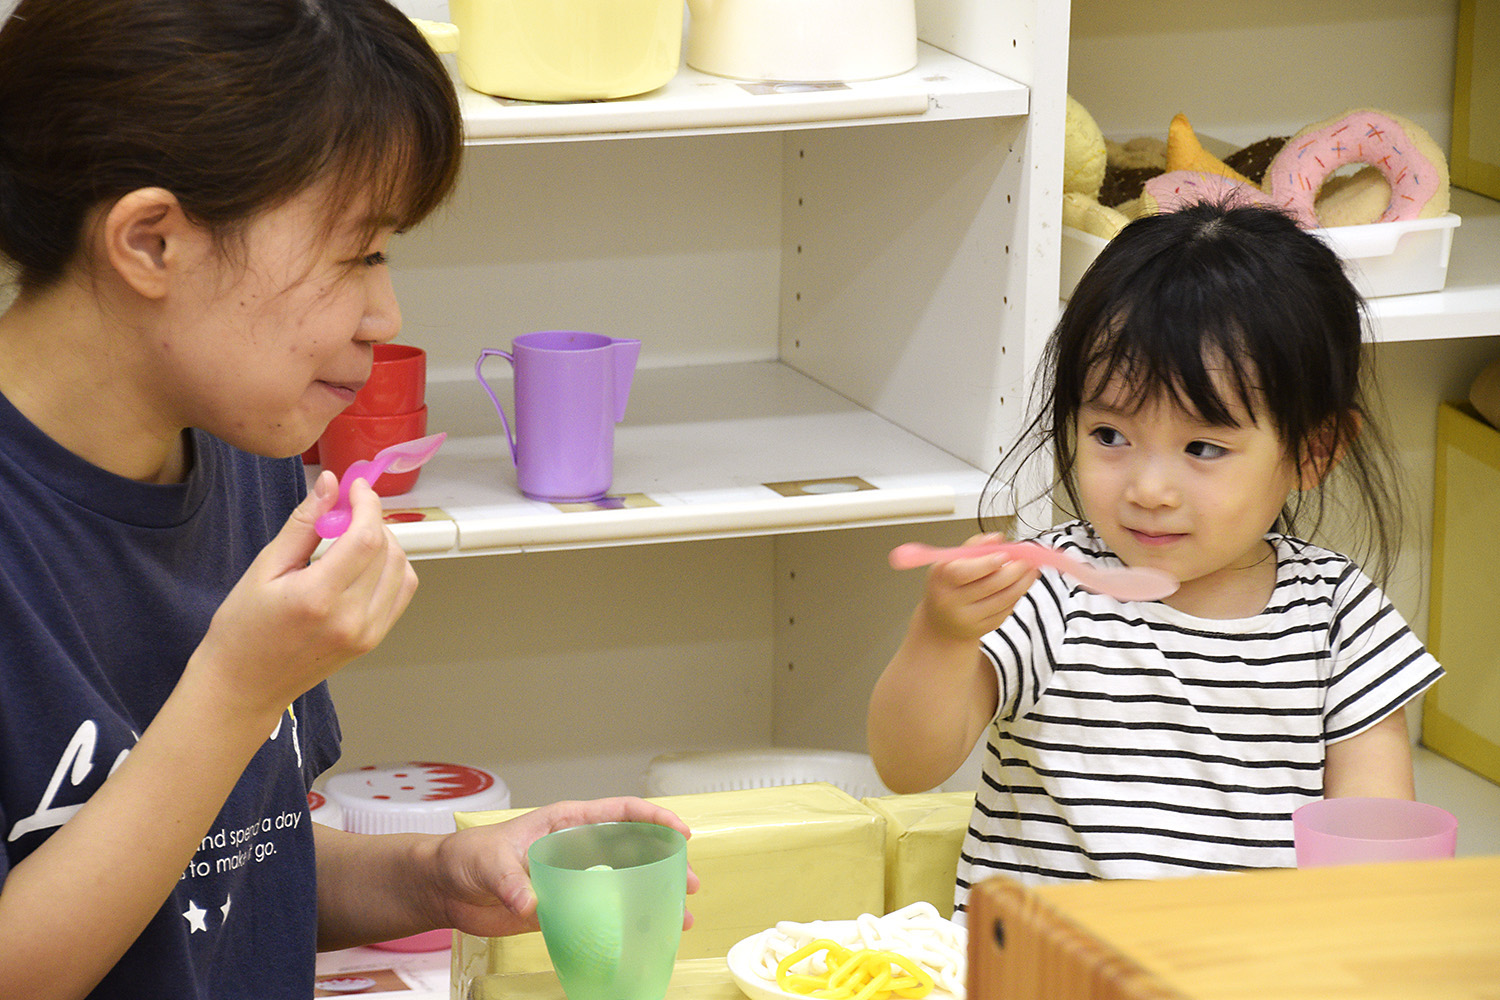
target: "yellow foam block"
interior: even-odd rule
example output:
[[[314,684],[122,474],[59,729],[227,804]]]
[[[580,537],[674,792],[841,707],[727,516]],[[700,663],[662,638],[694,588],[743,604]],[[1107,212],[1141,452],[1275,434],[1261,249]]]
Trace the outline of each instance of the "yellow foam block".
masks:
[[[692,830],[687,857],[702,886],[687,902],[695,924],[683,937],[678,959],[723,957],[734,943],[781,920],[852,919],[863,913],[883,912],[885,823],[882,816],[829,783],[659,797],[651,799],[680,815]],[[551,968],[540,934],[534,933],[485,940],[458,934],[453,961],[454,982],[471,981],[477,976],[543,971]],[[459,829],[503,821],[527,810],[455,814]]]
[[[1486,423],[1466,401],[1439,406],[1435,471],[1434,524],[1428,635],[1428,646],[1448,672],[1424,698],[1422,738],[1426,746],[1490,780],[1500,782],[1500,643],[1496,642],[1494,593],[1495,567],[1500,548],[1500,430]]]
[[[745,1000],[723,959],[717,958],[680,960],[676,963],[664,1000]],[[462,992],[454,989],[453,1000],[567,1000],[556,976],[549,971],[540,973],[521,973],[506,975],[486,975],[473,979]]]
[[[951,917],[958,859],[974,802],[973,792],[934,792],[863,799],[863,803],[885,819],[886,840],[885,863],[885,912],[891,912],[919,901],[931,902],[945,917]]]

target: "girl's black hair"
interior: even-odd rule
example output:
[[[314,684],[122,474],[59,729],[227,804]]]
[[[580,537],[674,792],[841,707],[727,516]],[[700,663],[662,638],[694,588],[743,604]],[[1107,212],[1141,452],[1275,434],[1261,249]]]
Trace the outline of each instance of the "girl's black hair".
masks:
[[[1362,300],[1333,251],[1278,210],[1202,203],[1132,221],[1107,245],[1080,280],[1040,360],[1037,410],[1020,446],[997,467],[992,483],[1052,454],[1056,471],[1049,492],[1074,517],[1082,510],[1074,473],[1076,416],[1113,379],[1119,379],[1140,406],[1160,398],[1211,423],[1233,424],[1231,404],[1239,403],[1257,423],[1270,421],[1293,462],[1333,471],[1358,486],[1361,515],[1351,525],[1364,531],[1361,556],[1372,560],[1377,579],[1387,574],[1397,548],[1399,529],[1398,491],[1387,446],[1367,404],[1369,373]],[[1305,537],[1317,532],[1326,511],[1326,475],[1317,488],[1296,492],[1283,509],[1274,530]]]

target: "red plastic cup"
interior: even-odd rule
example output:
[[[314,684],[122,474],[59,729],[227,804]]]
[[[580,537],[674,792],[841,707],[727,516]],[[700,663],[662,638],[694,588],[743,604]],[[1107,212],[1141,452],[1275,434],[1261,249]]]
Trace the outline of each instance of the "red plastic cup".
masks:
[[[427,408],[423,406],[413,411],[393,414],[361,414],[345,411],[331,421],[319,439],[318,446],[323,466],[341,477],[354,461],[371,459],[379,451],[389,446],[425,436],[427,424]],[[410,491],[415,485],[421,470],[419,468],[403,473],[384,472],[373,485],[375,492],[384,497],[396,496]]]
[[[1434,805],[1402,799],[1344,797],[1319,800],[1296,809],[1292,817],[1296,857],[1298,868],[1373,862],[1443,858],[1455,856],[1457,821],[1452,814]]]
[[[348,414],[378,415],[407,413],[420,409],[425,403],[426,354],[423,349],[409,345],[385,343],[374,345],[374,359],[370,377],[344,412]]]

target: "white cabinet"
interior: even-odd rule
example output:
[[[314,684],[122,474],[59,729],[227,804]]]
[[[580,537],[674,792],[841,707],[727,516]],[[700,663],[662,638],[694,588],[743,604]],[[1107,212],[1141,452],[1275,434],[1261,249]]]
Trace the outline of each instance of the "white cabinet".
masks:
[[[404,502],[444,508],[455,520],[402,527],[407,545],[422,559],[419,597],[386,645],[333,680],[345,726],[347,765],[400,756],[448,757],[494,766],[522,803],[640,789],[643,764],[661,750],[777,744],[862,749],[865,700],[919,593],[920,576],[887,570],[884,552],[906,539],[957,540],[968,534],[990,470],[1021,424],[1037,352],[1057,314],[1062,121],[1070,85],[1111,135],[1160,130],[1181,109],[1207,134],[1247,142],[1355,103],[1405,108],[1446,144],[1454,10],[1420,0],[1350,1],[1296,8],[1084,0],[1069,4],[1050,0],[921,0],[922,64],[902,77],[827,92],[760,94],[685,69],[663,92],[628,101],[549,108],[513,107],[466,95],[472,143],[459,193],[441,216],[398,242],[393,253],[407,340],[430,351],[432,426],[455,435]],[[564,327],[643,339],[642,367],[617,442],[615,491],[647,494],[658,507],[567,513],[519,497],[495,413],[472,376],[480,347],[506,347],[517,333]],[[1462,197],[1448,292],[1381,301],[1374,310],[1413,468],[1430,461],[1431,413],[1500,335],[1500,216],[1493,202]],[[763,483],[857,476],[876,489],[785,497]],[[1318,54],[1331,35],[1381,57]],[[1288,44],[1301,61],[1289,68],[1267,46]],[[503,362],[485,367],[506,399]]]
[[[491,764],[512,786],[516,802],[640,789],[644,763],[661,750],[778,744],[862,748],[865,697],[918,595],[919,575],[889,571],[883,553],[910,537],[944,541],[968,535],[989,473],[1024,412],[1027,368],[1055,318],[1067,4],[929,0],[919,4],[921,63],[904,76],[840,89],[764,94],[684,68],[663,92],[621,102],[538,108],[464,95],[471,142],[459,192],[442,215],[397,242],[392,255],[408,341],[429,350],[431,426],[453,436],[402,504],[440,508],[454,519],[398,526],[424,580],[415,603],[387,644],[334,680],[346,731],[346,764],[417,754]],[[472,374],[481,347],[506,347],[516,334],[560,327],[642,338],[641,367],[617,441],[614,492],[646,494],[657,506],[568,513],[520,497],[496,415]],[[855,477],[875,488],[787,497],[764,483]],[[505,364],[485,366],[507,399]]]

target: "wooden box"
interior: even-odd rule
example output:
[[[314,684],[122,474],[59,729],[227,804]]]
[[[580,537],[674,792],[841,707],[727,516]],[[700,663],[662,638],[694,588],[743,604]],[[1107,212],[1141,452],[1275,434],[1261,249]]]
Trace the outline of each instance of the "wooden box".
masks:
[[[1112,881],[1028,888],[1003,877],[976,886],[969,911],[970,1000],[1493,1000],[1500,995],[1500,856],[1214,875],[1156,881]]]

